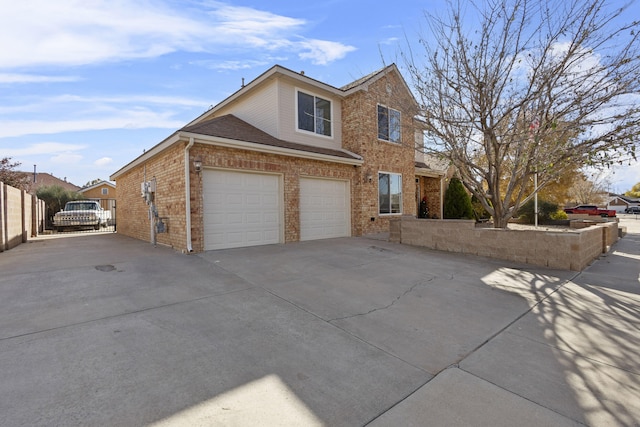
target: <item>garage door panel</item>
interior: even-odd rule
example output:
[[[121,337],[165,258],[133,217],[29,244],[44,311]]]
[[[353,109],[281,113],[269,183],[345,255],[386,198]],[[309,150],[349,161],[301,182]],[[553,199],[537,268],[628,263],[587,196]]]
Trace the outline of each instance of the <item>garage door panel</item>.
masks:
[[[301,240],[309,240],[350,236],[350,198],[348,181],[330,180],[310,178],[300,178],[300,206]]]
[[[203,171],[204,213],[204,232],[205,250],[272,244],[280,242],[280,185],[278,176],[218,170]]]

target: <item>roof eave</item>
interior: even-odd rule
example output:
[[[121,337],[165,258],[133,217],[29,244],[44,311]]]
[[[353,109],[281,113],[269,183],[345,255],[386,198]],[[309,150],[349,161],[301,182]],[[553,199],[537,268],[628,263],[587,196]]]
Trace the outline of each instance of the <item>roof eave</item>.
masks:
[[[363,159],[341,157],[325,154],[305,151],[250,142],[231,139],[211,136],[196,133],[180,131],[180,136],[185,139],[194,138],[196,142],[205,144],[231,148],[240,149],[270,154],[282,155],[299,158],[351,165],[360,167],[363,163]],[[341,150],[348,154],[355,155],[344,150]]]
[[[420,168],[416,167],[415,170],[415,174],[416,176],[420,176],[438,178],[445,176],[445,172],[431,169]]]
[[[172,145],[180,141],[179,132],[176,131],[171,135],[167,138],[155,146],[148,150],[126,165],[111,175],[109,179],[113,181],[117,181],[117,177],[120,176],[135,167],[143,163],[147,160],[156,155],[160,153]]]

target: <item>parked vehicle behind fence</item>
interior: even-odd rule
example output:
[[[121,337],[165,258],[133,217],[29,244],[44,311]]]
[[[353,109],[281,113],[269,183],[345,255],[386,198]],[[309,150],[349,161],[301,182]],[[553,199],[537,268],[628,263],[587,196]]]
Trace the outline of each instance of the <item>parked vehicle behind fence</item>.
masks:
[[[91,227],[97,230],[101,227],[106,227],[111,221],[111,212],[102,208],[99,202],[85,200],[83,201],[73,201],[67,202],[63,210],[55,214],[53,220],[54,227],[58,231],[62,231],[66,228],[79,227]]]

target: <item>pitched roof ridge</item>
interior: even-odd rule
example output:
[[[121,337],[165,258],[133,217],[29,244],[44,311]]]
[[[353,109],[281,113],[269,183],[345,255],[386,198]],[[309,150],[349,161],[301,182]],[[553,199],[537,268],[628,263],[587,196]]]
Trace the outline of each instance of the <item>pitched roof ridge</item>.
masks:
[[[363,84],[372,79],[378,75],[385,72],[390,68],[395,67],[395,63],[385,66],[366,75],[344,86],[340,87],[341,90],[346,92],[347,91]]]
[[[104,184],[106,184],[114,188],[116,187],[115,184],[112,183],[106,180],[99,179],[101,180],[99,182],[89,185],[85,186],[81,188],[82,191],[86,191],[91,189],[96,188]]]

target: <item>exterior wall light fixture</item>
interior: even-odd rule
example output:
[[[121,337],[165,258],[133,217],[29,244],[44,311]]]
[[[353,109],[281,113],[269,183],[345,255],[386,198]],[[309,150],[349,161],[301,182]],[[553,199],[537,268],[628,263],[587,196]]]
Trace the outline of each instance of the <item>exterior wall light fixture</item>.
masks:
[[[202,159],[199,155],[195,157],[194,162],[194,168],[197,173],[201,172],[202,168]]]

